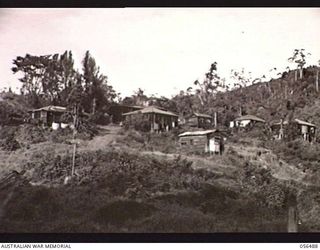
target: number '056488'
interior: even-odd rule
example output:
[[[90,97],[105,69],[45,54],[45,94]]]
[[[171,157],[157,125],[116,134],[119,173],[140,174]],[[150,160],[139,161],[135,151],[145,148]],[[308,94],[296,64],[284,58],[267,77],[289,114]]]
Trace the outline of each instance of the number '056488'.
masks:
[[[304,249],[313,248],[318,248],[318,244],[300,244],[300,248],[306,248]]]

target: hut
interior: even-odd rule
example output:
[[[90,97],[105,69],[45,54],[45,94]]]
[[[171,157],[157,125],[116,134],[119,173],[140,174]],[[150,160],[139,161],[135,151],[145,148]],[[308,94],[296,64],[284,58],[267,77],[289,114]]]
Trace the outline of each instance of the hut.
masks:
[[[243,127],[254,126],[256,124],[262,124],[266,122],[265,120],[253,115],[245,115],[237,118],[233,121],[230,122],[230,128],[237,127]]]
[[[207,152],[211,153],[222,154],[224,150],[224,142],[225,138],[223,132],[216,129],[212,129],[214,130],[195,131],[185,132],[181,134],[178,135],[179,139],[179,143],[182,150],[187,150],[190,152]]]
[[[111,117],[111,122],[117,124],[118,124],[124,121],[125,117],[124,118],[123,114],[126,113],[142,109],[145,107],[141,106],[129,105],[124,105],[119,104],[119,105],[111,105],[107,112]]]
[[[208,128],[212,127],[213,123],[213,119],[210,115],[198,113],[195,112],[191,115],[186,117],[185,120],[185,124],[191,127],[204,128]]]
[[[130,124],[137,123],[142,121],[146,121],[148,128],[146,128],[152,132],[170,131],[168,130],[170,130],[178,125],[178,115],[172,112],[158,107],[151,106],[142,109],[122,114],[125,116],[125,120]]]
[[[35,109],[28,111],[31,115],[31,119],[34,120],[38,121],[41,124],[47,126],[52,126],[53,123],[57,123],[60,124],[61,122],[61,115],[68,111],[67,110],[65,107],[57,106],[50,105],[50,106],[43,107],[38,109]]]
[[[294,119],[290,124],[290,122],[286,120],[286,121],[275,122],[271,124],[271,128],[274,134],[276,139],[282,139],[287,136],[286,135],[290,125],[296,132],[295,134],[302,137],[304,141],[308,141],[310,142],[316,139],[316,125],[309,122],[298,119]]]
[[[316,125],[309,122],[304,121],[297,119],[293,120],[297,123],[300,129],[300,132],[303,137],[304,140],[312,142],[315,138],[316,132]]]

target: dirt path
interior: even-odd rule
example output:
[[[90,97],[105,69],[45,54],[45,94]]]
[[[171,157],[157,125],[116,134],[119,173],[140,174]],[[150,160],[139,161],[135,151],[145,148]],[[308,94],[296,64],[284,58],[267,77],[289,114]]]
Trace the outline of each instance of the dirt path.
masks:
[[[118,134],[121,129],[122,128],[119,126],[115,126],[109,125],[107,126],[100,126],[99,129],[99,134],[96,136],[91,140],[86,142],[80,143],[79,151],[86,150],[93,150],[91,151],[99,150],[103,150],[109,148],[109,145],[118,138],[122,136]]]

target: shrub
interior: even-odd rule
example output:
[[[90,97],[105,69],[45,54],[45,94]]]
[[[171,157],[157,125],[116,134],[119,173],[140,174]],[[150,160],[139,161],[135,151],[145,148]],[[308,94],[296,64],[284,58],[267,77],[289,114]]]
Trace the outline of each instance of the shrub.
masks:
[[[7,136],[6,139],[5,139],[0,142],[0,146],[3,150],[10,151],[14,151],[20,148],[21,147],[18,141],[14,138],[14,134],[11,134]]]
[[[117,200],[119,201],[110,202],[100,208],[98,208],[94,218],[97,222],[105,224],[109,224],[120,225],[118,226],[124,225],[127,221],[138,220],[148,217],[156,210],[154,206],[146,203],[143,203],[131,200]]]
[[[148,118],[143,116],[143,114],[139,114],[141,115],[135,115],[131,117],[126,119],[124,122],[124,127],[127,129],[133,128],[136,130],[144,132],[150,132],[151,128],[150,122]]]
[[[98,111],[96,113],[92,114],[90,114],[89,118],[89,122],[102,125],[106,125],[110,123],[111,121],[110,116],[108,114]]]

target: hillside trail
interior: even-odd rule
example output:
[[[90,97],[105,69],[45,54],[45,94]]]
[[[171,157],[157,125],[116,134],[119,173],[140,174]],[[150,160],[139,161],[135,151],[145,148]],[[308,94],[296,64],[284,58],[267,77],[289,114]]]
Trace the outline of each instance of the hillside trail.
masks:
[[[89,141],[80,143],[79,149],[78,150],[80,151],[93,150],[103,150],[108,149],[110,144],[120,137],[119,131],[121,130],[121,126],[111,125],[106,125],[104,126],[100,126],[98,127],[99,131],[99,134]]]

